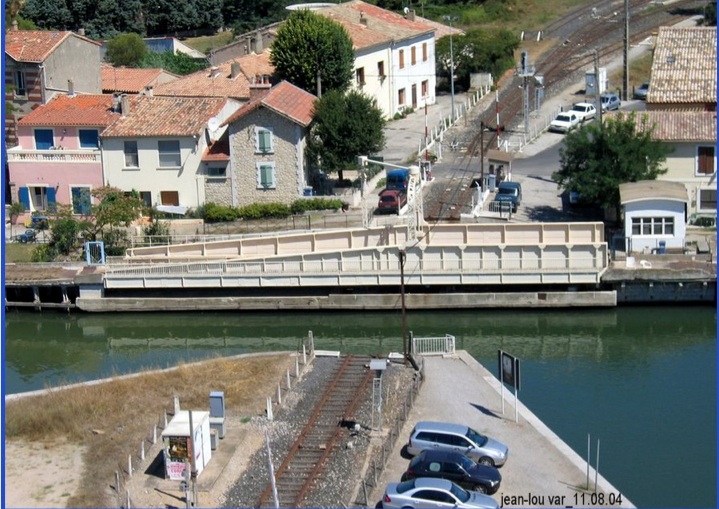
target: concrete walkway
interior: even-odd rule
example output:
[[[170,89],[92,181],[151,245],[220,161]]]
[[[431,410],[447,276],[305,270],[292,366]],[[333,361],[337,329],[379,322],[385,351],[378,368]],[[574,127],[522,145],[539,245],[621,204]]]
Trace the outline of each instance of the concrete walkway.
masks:
[[[595,506],[634,507],[623,493],[619,502],[619,491],[600,475],[598,479],[598,496],[593,499],[595,472],[590,468],[590,490],[586,491],[587,463],[520,402],[517,406],[518,423],[515,423],[514,395],[505,389],[504,415],[502,411],[499,380],[465,351],[460,351],[453,358],[425,357],[425,372],[426,378],[385,469],[370,497],[368,506],[372,507],[381,500],[388,482],[398,482],[409,462],[400,455],[416,422],[422,420],[446,421],[465,424],[506,444],[510,448],[507,462],[500,470],[502,481],[499,491],[493,497],[504,507],[590,507]]]

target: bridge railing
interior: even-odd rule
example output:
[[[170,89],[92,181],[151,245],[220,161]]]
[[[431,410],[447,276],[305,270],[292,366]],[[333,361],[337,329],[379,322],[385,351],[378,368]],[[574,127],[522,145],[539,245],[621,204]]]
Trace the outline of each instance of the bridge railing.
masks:
[[[451,335],[447,334],[442,337],[416,337],[412,336],[411,343],[411,351],[413,355],[421,355],[425,356],[436,355],[453,355],[455,352],[455,337]]]

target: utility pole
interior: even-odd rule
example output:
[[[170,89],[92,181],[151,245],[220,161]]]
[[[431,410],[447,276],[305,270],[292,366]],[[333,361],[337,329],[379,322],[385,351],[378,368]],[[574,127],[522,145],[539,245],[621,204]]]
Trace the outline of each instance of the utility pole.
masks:
[[[594,65],[595,87],[595,107],[597,111],[597,120],[599,124],[599,128],[602,129],[602,114],[601,95],[600,91],[599,68],[599,62],[598,51],[596,48],[594,51]]]
[[[530,65],[528,52],[524,49],[521,53],[519,71],[518,69],[518,74],[523,80],[522,86],[523,88],[523,104],[524,130],[525,134],[529,134],[529,80],[527,79],[534,75],[535,71],[534,67]]]
[[[321,98],[322,95],[321,78],[319,67],[318,66],[317,73],[316,81],[317,83],[316,87],[317,89],[317,98]]]
[[[484,177],[484,135],[485,125],[483,121],[480,121],[480,172],[481,192],[483,192],[485,188]]]
[[[624,38],[623,61],[623,70],[622,97],[623,102],[628,100],[628,92],[629,70],[628,72],[629,60],[628,56],[629,50],[629,0],[624,0],[624,10],[625,14],[624,21]]]
[[[453,45],[453,38],[452,21],[458,19],[454,16],[450,16],[448,15],[443,18],[449,22],[450,30],[450,78],[451,100],[451,122],[453,126],[455,119],[455,107],[454,78],[454,74]]]
[[[403,350],[404,363],[407,364],[408,360],[408,345],[407,336],[406,313],[405,297],[404,276],[404,268],[406,257],[406,253],[404,249],[399,249],[400,275],[401,279],[400,281],[401,303],[401,324],[402,328]]]

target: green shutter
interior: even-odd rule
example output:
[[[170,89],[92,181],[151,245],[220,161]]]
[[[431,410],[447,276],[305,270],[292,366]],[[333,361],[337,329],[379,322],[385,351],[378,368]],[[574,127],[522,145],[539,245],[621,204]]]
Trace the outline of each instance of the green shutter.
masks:
[[[273,176],[273,167],[270,165],[264,165],[260,167],[260,182],[262,187],[267,188],[274,187]]]
[[[259,151],[264,153],[271,152],[272,148],[272,141],[271,137],[272,135],[271,131],[267,130],[260,130],[258,134],[259,147]]]

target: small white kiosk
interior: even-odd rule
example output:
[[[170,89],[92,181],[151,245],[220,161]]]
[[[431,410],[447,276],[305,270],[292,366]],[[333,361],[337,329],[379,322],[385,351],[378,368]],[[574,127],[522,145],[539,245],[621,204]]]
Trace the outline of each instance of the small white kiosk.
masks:
[[[208,463],[211,457],[210,424],[209,411],[192,411],[192,421],[195,449],[194,453],[193,451],[190,428],[190,412],[185,410],[177,412],[162,434],[163,446],[163,453],[165,464],[165,478],[172,480],[184,480],[183,473],[186,467],[190,468],[193,453],[195,458],[195,466],[198,476]]]

